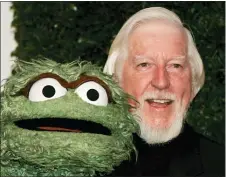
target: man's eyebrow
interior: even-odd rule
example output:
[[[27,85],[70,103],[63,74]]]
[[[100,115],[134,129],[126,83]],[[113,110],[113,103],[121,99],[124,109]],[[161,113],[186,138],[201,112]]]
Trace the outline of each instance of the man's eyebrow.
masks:
[[[149,57],[142,55],[135,55],[133,58],[133,60],[137,60],[146,59],[151,59]]]
[[[185,55],[181,55],[179,56],[175,56],[170,59],[175,60],[173,59],[177,60],[185,60],[186,58],[186,56]]]

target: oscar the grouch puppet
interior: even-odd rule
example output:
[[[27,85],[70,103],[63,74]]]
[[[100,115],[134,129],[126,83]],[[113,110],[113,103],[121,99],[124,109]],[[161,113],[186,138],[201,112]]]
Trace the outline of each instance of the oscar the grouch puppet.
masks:
[[[29,62],[21,61],[17,60],[14,74],[8,79],[4,86],[4,90],[1,94],[1,176],[86,176],[105,175],[110,173],[123,161],[129,159],[131,151],[135,149],[132,142],[132,133],[136,132],[138,126],[129,112],[129,106],[127,102],[128,97],[112,80],[109,76],[102,73],[100,68],[87,62],[76,62],[60,64],[48,59],[40,58]]]

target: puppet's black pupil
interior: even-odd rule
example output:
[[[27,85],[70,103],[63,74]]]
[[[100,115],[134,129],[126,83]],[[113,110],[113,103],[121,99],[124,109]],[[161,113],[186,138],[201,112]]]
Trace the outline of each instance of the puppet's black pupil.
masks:
[[[48,98],[50,98],[54,96],[55,94],[55,88],[52,86],[48,85],[44,87],[42,91],[43,95]]]
[[[92,101],[96,101],[99,97],[99,95],[98,91],[97,91],[94,89],[89,89],[87,93],[87,95],[88,99]]]

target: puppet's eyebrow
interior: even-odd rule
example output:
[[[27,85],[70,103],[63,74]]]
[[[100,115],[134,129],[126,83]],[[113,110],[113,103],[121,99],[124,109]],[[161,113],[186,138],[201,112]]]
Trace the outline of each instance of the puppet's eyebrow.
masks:
[[[68,84],[70,85],[66,88],[76,88],[84,83],[89,81],[93,81],[99,84],[106,90],[108,97],[110,101],[113,101],[111,91],[107,84],[100,79],[94,76],[82,75],[81,76],[81,77],[77,80]]]
[[[71,84],[74,83],[75,85],[71,88],[75,88],[84,83],[90,81],[94,81],[98,83],[104,87],[104,88],[109,89],[107,85],[101,80],[98,78],[94,76],[82,75],[79,79],[73,82],[71,82]]]
[[[20,94],[21,93],[27,97],[28,97],[29,93],[29,91],[32,85],[37,81],[44,78],[51,78],[55,79],[65,88],[69,88],[74,89],[81,85],[82,84],[89,81],[93,81],[101,85],[106,91],[110,101],[113,101],[111,91],[107,84],[100,79],[94,76],[82,75],[81,76],[78,80],[70,82],[67,81],[59,76],[59,75],[51,73],[43,73],[30,80],[26,86],[20,90]]]
[[[46,78],[51,78],[56,79],[64,88],[66,86],[68,82],[64,79],[58,75],[53,73],[43,73],[39,75],[32,79],[30,82],[34,82],[33,83],[41,79]]]
[[[57,80],[62,86],[66,88],[66,87],[68,84],[68,82],[67,81],[56,74],[52,73],[43,73],[33,78],[27,83],[25,87],[20,90],[19,93],[21,93],[25,96],[28,97],[29,93],[29,91],[32,85],[37,81],[44,78],[52,78]]]

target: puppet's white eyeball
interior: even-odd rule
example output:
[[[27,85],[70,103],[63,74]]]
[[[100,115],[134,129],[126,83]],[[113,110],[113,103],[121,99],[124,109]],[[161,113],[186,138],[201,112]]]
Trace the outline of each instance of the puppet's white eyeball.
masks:
[[[82,100],[91,104],[99,106],[107,106],[108,102],[108,98],[107,93],[103,86],[93,81],[89,81],[80,85],[75,91],[75,93],[77,93]]]
[[[35,82],[31,87],[29,92],[29,96],[28,97],[30,101],[36,102],[43,101],[51,99],[54,99],[65,95],[67,91],[67,89],[60,85],[60,84],[56,79],[50,78],[44,78]]]

